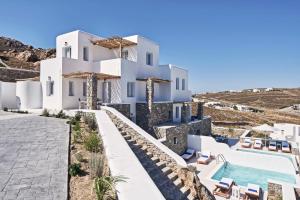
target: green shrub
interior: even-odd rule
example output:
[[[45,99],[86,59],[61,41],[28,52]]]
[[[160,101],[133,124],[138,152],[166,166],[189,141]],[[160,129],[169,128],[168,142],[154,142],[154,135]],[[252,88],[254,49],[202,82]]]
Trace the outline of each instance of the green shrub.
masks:
[[[114,176],[116,177],[108,176],[102,176],[104,177],[99,177],[95,179],[95,190],[97,198],[97,200],[115,199],[113,198],[115,198],[116,188],[115,188],[118,182],[125,182],[125,177],[121,176]]]
[[[94,133],[89,134],[84,140],[84,147],[85,147],[87,151],[93,152],[97,152],[101,149],[99,148],[100,146],[100,140],[97,135],[97,134],[93,132]]]
[[[103,175],[104,163],[104,159],[103,155],[99,154],[93,152],[92,154],[91,152],[91,158],[89,163],[90,165],[90,171],[91,169],[90,175],[92,179],[96,177],[99,177]]]
[[[71,164],[69,167],[69,174],[72,176],[76,176],[80,174],[81,172],[81,167],[80,163],[73,163],[75,164]]]
[[[82,154],[78,152],[79,153],[77,153],[74,155],[77,161],[79,162],[83,162],[84,160],[84,159]]]
[[[79,130],[77,131],[75,131],[73,135],[73,139],[75,143],[79,143],[80,142],[82,138],[81,131]]]
[[[43,108],[42,116],[49,117],[50,116],[49,111],[45,108],[44,110]]]
[[[87,114],[84,116],[84,121],[86,125],[87,123],[88,129],[93,131],[97,130],[97,125],[96,120],[94,116],[95,115]]]
[[[74,117],[74,118],[76,121],[80,121],[82,113],[83,112],[80,111],[76,112],[75,116]]]
[[[76,131],[80,131],[81,129],[79,121],[76,121],[74,127],[73,125],[73,130]]]
[[[64,110],[60,110],[55,116],[56,118],[60,118],[65,119],[67,118],[66,114],[62,111]]]

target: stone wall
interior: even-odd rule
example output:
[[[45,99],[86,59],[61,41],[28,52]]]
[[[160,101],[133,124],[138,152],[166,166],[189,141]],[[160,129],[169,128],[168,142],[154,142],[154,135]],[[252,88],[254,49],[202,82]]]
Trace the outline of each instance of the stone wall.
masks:
[[[204,118],[203,120],[199,120],[188,123],[172,124],[167,124],[159,126],[154,126],[153,129],[154,131],[156,136],[163,139],[162,142],[165,145],[173,151],[180,155],[183,154],[187,147],[187,138],[188,134],[197,135],[202,135],[207,136],[211,135],[211,118]],[[174,140],[175,136],[177,139],[177,144],[174,144]]]
[[[268,200],[278,200],[282,199],[282,187],[281,185],[276,183],[268,182]]]
[[[161,142],[173,151],[178,154],[181,155],[183,154],[187,147],[187,137],[189,130],[189,126],[185,125],[162,127],[154,127],[154,132],[155,130],[156,135],[158,135],[162,138],[164,138],[165,139]],[[174,138],[176,138],[176,141],[174,141]]]
[[[155,134],[153,127],[154,126],[168,122],[172,122],[173,110],[173,103],[152,103],[151,110],[149,107],[147,103],[137,103],[136,106],[136,123],[147,132],[149,133],[153,136],[157,138],[159,137]]]
[[[125,116],[130,119],[131,118],[130,113],[130,104],[108,104],[107,106],[115,108],[117,110]]]
[[[204,112],[203,107],[204,103],[202,102],[192,102],[191,104],[192,110],[191,108],[192,116],[198,117],[196,118],[198,119],[202,119],[204,115]]]
[[[190,128],[189,133],[190,134],[195,135],[199,135],[210,136],[211,134],[211,118],[209,117],[207,117],[201,120],[197,120],[189,123]]]
[[[37,71],[26,70],[20,69],[16,69],[0,68],[0,81],[7,82],[14,82],[17,80],[15,79],[20,79],[33,78],[38,76],[41,74]]]

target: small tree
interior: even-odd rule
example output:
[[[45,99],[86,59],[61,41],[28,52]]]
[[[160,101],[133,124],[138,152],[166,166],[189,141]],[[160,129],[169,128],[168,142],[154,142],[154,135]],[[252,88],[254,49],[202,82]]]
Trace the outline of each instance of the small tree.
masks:
[[[99,177],[95,179],[95,188],[97,199],[97,200],[101,200],[114,199],[116,191],[116,184],[119,182],[125,182],[125,177],[121,176],[102,176],[104,177]]]

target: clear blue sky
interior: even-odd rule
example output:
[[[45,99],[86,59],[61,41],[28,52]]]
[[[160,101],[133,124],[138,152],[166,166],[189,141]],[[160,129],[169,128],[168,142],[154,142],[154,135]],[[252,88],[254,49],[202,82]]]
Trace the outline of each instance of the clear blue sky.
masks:
[[[36,47],[55,47],[55,37],[62,33],[78,29],[103,36],[140,34],[151,39],[160,44],[160,64],[170,63],[190,69],[190,88],[193,92],[204,91],[215,91],[259,87],[300,87],[300,0],[221,0],[207,1],[195,0],[127,0],[119,1],[111,0],[107,1],[93,0],[53,0],[49,1],[35,0],[2,0],[0,16],[0,35],[11,37],[32,45]]]

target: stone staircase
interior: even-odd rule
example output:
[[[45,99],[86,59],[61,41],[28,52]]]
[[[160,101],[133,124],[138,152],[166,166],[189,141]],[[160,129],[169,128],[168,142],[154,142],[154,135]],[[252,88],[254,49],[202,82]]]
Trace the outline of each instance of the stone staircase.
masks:
[[[138,159],[151,178],[163,195],[167,200],[195,200],[197,195],[192,191],[194,188],[184,180],[180,177],[188,177],[173,163],[168,156],[164,155],[157,149],[148,141],[141,137],[138,133],[125,123],[121,121],[118,117],[109,112],[107,112],[111,119],[135,154]]]

